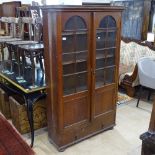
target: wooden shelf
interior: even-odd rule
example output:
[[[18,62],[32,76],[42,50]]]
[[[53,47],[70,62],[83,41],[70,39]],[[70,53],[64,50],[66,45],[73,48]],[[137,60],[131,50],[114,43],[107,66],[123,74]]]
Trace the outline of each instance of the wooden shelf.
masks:
[[[64,96],[70,95],[73,94],[80,92],[81,92],[81,89],[84,93],[84,91],[88,91],[88,90],[87,86],[79,86],[81,87],[76,87],[76,89],[66,89],[68,90],[64,89]]]
[[[86,73],[88,73],[88,71],[81,71],[83,72],[79,72],[68,74],[63,74],[63,77],[66,77],[76,75]]]
[[[68,65],[80,63],[85,62],[87,62],[87,60],[81,59],[80,60],[72,61],[63,62],[63,65]]]
[[[110,81],[109,82],[103,81],[101,81],[103,82],[99,81],[101,82],[96,82],[95,87],[98,88],[104,87],[106,85],[111,85],[115,83]],[[104,80],[104,79],[103,78],[103,80]]]
[[[116,32],[117,28],[113,27],[114,28],[98,28],[96,29],[96,33],[105,32]]]
[[[65,32],[73,32],[84,31],[88,31],[88,29],[84,28],[86,29],[82,28],[84,29],[77,28],[79,29],[66,29],[62,31]]]
[[[106,69],[111,68],[115,68],[115,65],[110,65],[112,66],[106,66],[95,69],[97,71]]]
[[[110,56],[110,54],[105,56],[102,55],[104,54],[97,54],[96,59],[97,60],[110,58],[114,58],[114,55],[111,54]]]
[[[62,56],[63,55],[76,54],[81,53],[88,52],[88,50],[81,50],[83,51],[78,51],[74,52],[76,51],[70,52],[63,52]]]
[[[81,59],[79,60],[73,61],[69,61],[63,62],[63,65],[68,65],[80,63],[85,62],[87,62],[87,60]],[[101,55],[97,55],[96,60],[105,59],[110,58],[114,58],[114,56],[112,55],[103,56],[103,54],[99,54]]]
[[[71,32],[64,32],[62,33],[62,37],[66,36],[75,35],[80,35],[87,34],[87,32],[82,32],[75,31]]]
[[[100,48],[98,49],[97,47],[96,51],[101,51],[105,50],[116,49],[116,47],[106,47],[104,48]]]

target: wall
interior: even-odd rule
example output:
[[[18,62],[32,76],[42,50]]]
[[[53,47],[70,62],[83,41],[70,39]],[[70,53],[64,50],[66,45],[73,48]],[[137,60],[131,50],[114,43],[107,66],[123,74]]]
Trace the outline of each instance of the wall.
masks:
[[[125,9],[123,13],[122,24],[122,36],[126,38],[136,39],[140,40],[143,30],[143,26],[144,8],[144,1],[148,1],[146,0],[80,0],[83,2],[89,2],[104,3],[108,3],[112,2],[114,6],[115,5],[121,5],[125,6]],[[39,2],[40,5],[42,1],[46,1],[49,4],[59,4],[63,2],[68,2],[72,3],[74,1],[72,0],[33,0]],[[22,3],[31,4],[32,0],[22,0]],[[154,15],[154,19],[152,24],[154,25],[155,23],[155,17]],[[8,1],[12,1],[10,0],[1,0],[1,2]]]
[[[125,9],[123,13],[122,22],[122,36],[126,38],[136,39],[140,40],[141,38],[142,29],[143,19],[143,13],[144,1],[142,0],[129,0],[127,1],[117,1],[113,2],[113,5],[120,5],[125,6]]]

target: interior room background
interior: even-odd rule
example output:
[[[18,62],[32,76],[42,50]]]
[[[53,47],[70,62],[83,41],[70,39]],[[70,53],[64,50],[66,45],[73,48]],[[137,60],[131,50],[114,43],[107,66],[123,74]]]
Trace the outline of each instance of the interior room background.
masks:
[[[153,0],[151,3],[151,0],[81,0],[81,3],[98,3],[101,5],[105,3],[110,3],[113,5],[121,5],[125,7],[125,11],[123,12],[122,23],[122,36],[123,38],[127,38],[139,40],[146,40],[147,38],[147,32],[155,32],[155,0]],[[80,0],[78,2],[74,2],[71,0],[35,0],[33,1],[38,2],[39,5],[48,4],[70,4],[80,3]],[[34,0],[21,0],[23,4],[32,4],[32,1]],[[10,0],[1,0],[0,3],[12,1]],[[152,19],[149,19],[149,15],[151,15],[150,18]],[[149,8],[152,7],[152,9]],[[152,12],[149,11],[152,10]]]

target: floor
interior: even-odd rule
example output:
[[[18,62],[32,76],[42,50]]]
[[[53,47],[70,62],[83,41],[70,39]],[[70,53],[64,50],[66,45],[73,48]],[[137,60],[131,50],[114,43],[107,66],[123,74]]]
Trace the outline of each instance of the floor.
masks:
[[[33,148],[37,155],[140,155],[141,153],[141,141],[139,138],[140,134],[144,133],[148,129],[151,112],[152,106],[152,104],[141,101],[140,103],[140,107],[136,109],[136,101],[138,100],[133,100],[129,102],[118,106],[117,111],[116,125],[113,130],[110,130],[102,133],[77,144],[68,148],[63,152],[58,152],[53,145],[49,143],[47,133],[47,128],[42,129],[35,132],[35,143]],[[30,143],[30,138],[29,134],[25,134],[27,135],[23,135],[24,139],[29,143]]]

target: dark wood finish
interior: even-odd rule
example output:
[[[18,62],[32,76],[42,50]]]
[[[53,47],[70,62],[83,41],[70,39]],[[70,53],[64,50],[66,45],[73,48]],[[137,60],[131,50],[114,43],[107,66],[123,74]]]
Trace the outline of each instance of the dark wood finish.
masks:
[[[5,17],[15,17],[16,15],[16,7],[20,7],[21,6],[21,2],[19,1],[11,1],[13,2],[8,2],[2,3],[2,15]]]
[[[151,133],[155,132],[155,99],[154,97],[154,102],[151,115],[149,127],[149,132],[151,132]]]
[[[121,82],[120,86],[124,88],[125,88],[126,92],[127,95],[131,97],[133,97],[135,94],[135,87],[132,86],[132,85],[136,78],[138,73],[138,69],[137,65],[136,65],[132,74],[133,75],[128,75],[126,74],[124,78]]]
[[[48,132],[50,141],[61,151],[67,147],[96,134],[111,128],[115,125],[116,105],[117,98],[118,74],[120,43],[121,21],[121,14],[123,9],[120,7],[115,7],[83,6],[79,7],[75,6],[47,6],[42,8],[43,12],[43,23],[44,27],[43,31],[45,50],[44,54],[45,58],[45,65],[47,88],[47,96],[46,100],[47,106]]]
[[[144,155],[151,155],[155,154],[155,101],[154,99],[153,107],[151,115],[149,127],[148,131],[141,135],[140,138],[142,141],[142,147],[141,154]]]
[[[2,4],[0,4],[0,17],[2,17]]]
[[[153,32],[154,31],[153,18],[155,10],[155,0],[152,0],[151,5],[150,17],[149,28],[149,32]]]
[[[144,40],[147,40],[147,35],[149,27],[149,23],[150,17],[149,17],[151,9],[151,0],[144,0],[144,12],[143,10],[144,14],[143,17],[142,32],[142,38],[140,39]]]
[[[0,17],[2,17],[2,4],[0,4]],[[0,31],[1,31],[2,26],[0,22]],[[1,33],[3,34],[3,32],[1,32],[0,32],[0,34],[1,36]]]

